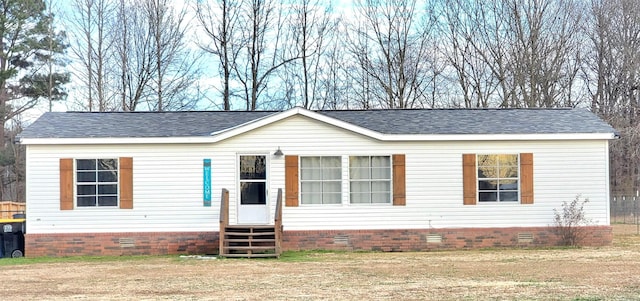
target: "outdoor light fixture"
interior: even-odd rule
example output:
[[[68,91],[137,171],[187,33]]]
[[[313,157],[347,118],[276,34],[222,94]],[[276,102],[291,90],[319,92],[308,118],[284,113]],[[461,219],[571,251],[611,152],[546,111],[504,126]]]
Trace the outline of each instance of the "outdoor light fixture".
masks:
[[[274,153],[273,155],[277,157],[280,157],[284,155],[284,154],[281,150],[279,146],[278,148]]]

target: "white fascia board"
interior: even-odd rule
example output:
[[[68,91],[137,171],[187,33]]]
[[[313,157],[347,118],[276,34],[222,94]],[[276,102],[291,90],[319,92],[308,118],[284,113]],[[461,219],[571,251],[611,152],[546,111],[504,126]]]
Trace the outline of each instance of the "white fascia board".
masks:
[[[396,135],[390,134],[386,134],[379,140],[386,141],[526,141],[561,140],[611,140],[616,138],[615,134],[611,133],[560,133],[558,134],[440,134],[418,135],[402,134]]]
[[[379,134],[372,138],[382,141],[491,141],[529,141],[560,140],[610,140],[615,138],[615,135],[610,133],[584,133],[580,134],[530,134],[514,135],[492,134],[484,135],[480,134],[440,135],[385,135]],[[20,144],[29,145],[86,145],[141,144],[201,144],[214,143],[229,138],[226,134],[221,136],[205,137],[163,137],[141,138],[24,138],[20,140]]]
[[[19,143],[26,145],[80,145],[129,144],[192,144],[211,143],[216,141],[210,137],[150,137],[146,138],[136,137],[119,137],[97,138],[87,137],[89,138],[21,138]]]

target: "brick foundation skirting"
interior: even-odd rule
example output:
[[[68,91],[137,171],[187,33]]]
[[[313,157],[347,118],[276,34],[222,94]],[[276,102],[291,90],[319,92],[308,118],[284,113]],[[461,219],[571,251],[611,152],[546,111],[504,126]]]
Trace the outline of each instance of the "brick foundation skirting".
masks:
[[[375,230],[284,231],[282,245],[283,250],[321,250],[376,251],[424,251],[446,249],[463,249],[521,247],[546,247],[559,245],[559,239],[551,227],[518,227],[516,228],[472,228]],[[51,256],[96,255],[154,255],[177,254],[217,254],[218,248],[219,232],[186,232],[144,233],[82,233],[60,234],[25,234],[25,255],[29,257]],[[611,244],[613,236],[611,226],[593,226],[582,228],[584,238],[581,245],[586,246],[601,246]]]
[[[551,227],[518,227],[516,228],[485,228],[427,229],[377,230],[343,230],[321,231],[285,231],[282,244],[283,250],[312,250],[316,249],[331,250],[368,251],[426,251],[430,250],[494,248],[511,247],[546,247],[559,245],[559,239]],[[592,226],[581,228],[583,238],[581,246],[601,246],[611,244],[613,236],[611,226]]]
[[[210,254],[217,253],[219,232],[156,232],[150,233],[136,232],[134,233],[82,233],[60,234],[25,234],[25,255],[29,257],[51,256],[55,257],[81,255],[154,255],[177,254]]]

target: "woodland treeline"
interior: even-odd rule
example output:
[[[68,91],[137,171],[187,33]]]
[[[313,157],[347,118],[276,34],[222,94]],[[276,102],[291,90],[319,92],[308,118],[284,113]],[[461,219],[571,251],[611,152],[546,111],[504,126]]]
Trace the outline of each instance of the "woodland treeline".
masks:
[[[523,108],[586,107],[615,127],[622,138],[611,142],[611,188],[618,192],[633,192],[639,188],[640,140],[638,108],[640,101],[640,1],[632,0],[361,0],[345,1],[301,0],[195,0],[185,1],[153,0],[2,0],[0,4],[0,34],[3,42],[0,55],[0,101],[4,151],[0,159],[2,187],[1,199],[19,198],[23,189],[24,166],[19,147],[10,142],[23,125],[21,115],[39,104],[64,104],[68,110],[101,111],[231,110],[277,110],[300,106],[311,109],[438,108]]]

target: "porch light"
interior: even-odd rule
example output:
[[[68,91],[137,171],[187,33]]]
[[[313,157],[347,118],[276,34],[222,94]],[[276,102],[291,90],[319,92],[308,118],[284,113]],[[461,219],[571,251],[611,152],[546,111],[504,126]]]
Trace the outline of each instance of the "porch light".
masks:
[[[273,155],[276,157],[280,157],[284,155],[284,154],[281,150],[279,146],[278,148],[274,153]]]

